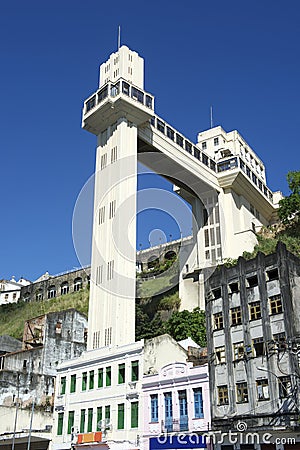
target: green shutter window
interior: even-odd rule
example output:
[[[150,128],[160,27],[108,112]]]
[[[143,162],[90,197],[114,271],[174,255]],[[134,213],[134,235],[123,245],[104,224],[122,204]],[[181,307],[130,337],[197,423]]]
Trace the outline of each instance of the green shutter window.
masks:
[[[80,421],[80,433],[84,433],[85,429],[85,410],[83,409],[81,410]]]
[[[124,429],[124,404],[119,404],[118,407],[118,417],[117,428],[120,429]]]
[[[111,367],[107,367],[106,370],[106,386],[111,386]]]
[[[108,419],[109,421],[110,417],[110,405],[106,405],[108,406],[105,406],[105,419]]]
[[[68,425],[67,434],[71,434],[73,426],[74,426],[74,411],[69,411],[68,420]]]
[[[66,393],[66,377],[64,376],[65,377],[61,377],[61,388],[60,392],[61,390],[60,394],[63,395]]]
[[[88,411],[88,417],[87,432],[92,432],[93,426],[93,408],[89,408]]]
[[[125,383],[125,364],[119,364],[118,369],[118,384],[122,384]]]
[[[102,407],[97,407],[97,431],[101,431],[102,427],[101,429],[102,415]]]
[[[138,426],[138,402],[132,402],[131,405],[131,428],[137,428]]]
[[[137,361],[133,361],[131,364],[131,381],[138,381],[139,377],[139,362]]]
[[[87,387],[87,372],[83,372],[82,375],[82,391],[86,391]]]
[[[70,393],[74,393],[76,390],[76,375],[71,375]]]
[[[103,368],[99,368],[101,369],[98,369],[98,388],[104,387],[103,386]]]
[[[94,389],[94,370],[93,370],[89,372],[89,389]]]
[[[64,413],[58,413],[58,422],[57,431],[57,435],[62,435],[63,433],[63,427]]]

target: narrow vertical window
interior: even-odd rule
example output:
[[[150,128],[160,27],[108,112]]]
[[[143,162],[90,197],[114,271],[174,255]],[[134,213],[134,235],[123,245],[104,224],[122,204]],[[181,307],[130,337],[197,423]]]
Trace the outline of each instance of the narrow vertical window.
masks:
[[[180,421],[180,431],[184,431],[188,430],[188,421],[187,402],[187,395],[186,390],[183,390],[178,392],[179,405]]]
[[[60,394],[63,395],[66,393],[66,377],[64,376],[65,377],[61,377],[61,385]]]
[[[150,396],[151,402],[151,422],[158,422],[158,394],[154,394]]]
[[[131,405],[131,428],[137,428],[138,426],[138,402],[132,402]]]
[[[80,433],[84,433],[85,429],[85,409],[81,409],[80,420]]]
[[[76,373],[75,375],[71,375],[70,393],[74,393],[76,390]]]
[[[102,427],[102,406],[98,407],[97,408],[97,431],[101,431]]]
[[[167,431],[168,432],[174,431],[173,430],[173,417],[172,398],[172,393],[170,392],[164,394],[165,412],[165,427]]]
[[[124,403],[120,404],[118,404],[118,415],[117,428],[120,429],[124,429]]]
[[[89,389],[94,389],[94,370],[93,370],[89,372]]]
[[[131,366],[131,381],[138,381],[139,377],[139,362],[137,361],[132,361]]]
[[[68,420],[68,425],[67,434],[71,434],[73,426],[74,426],[74,418],[75,412],[73,411],[69,411]]]
[[[87,432],[92,432],[93,428],[93,408],[89,408],[88,411],[88,419],[87,428]]]
[[[98,371],[98,388],[102,388],[103,386],[103,368],[99,368]]]
[[[202,388],[197,388],[195,389],[194,390],[194,414],[195,418],[202,418],[204,417],[203,408],[203,401]]]
[[[106,386],[111,386],[111,367],[107,367],[106,370]]]
[[[105,417],[106,421],[109,421],[110,419],[110,405],[106,405],[108,406],[105,406]]]
[[[58,413],[58,420],[57,431],[57,435],[61,436],[63,433],[63,427],[64,413]]]
[[[82,391],[85,391],[87,388],[87,372],[83,372],[82,375]]]
[[[118,384],[124,384],[125,382],[125,364],[123,363],[121,364],[119,364],[118,369]]]

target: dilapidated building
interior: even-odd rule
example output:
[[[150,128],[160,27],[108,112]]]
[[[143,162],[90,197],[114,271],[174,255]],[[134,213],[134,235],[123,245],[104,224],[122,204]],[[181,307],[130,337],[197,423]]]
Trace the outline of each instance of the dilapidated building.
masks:
[[[21,440],[28,434],[28,428],[24,430],[24,416],[28,416],[33,403],[35,410],[45,414],[44,422],[39,421],[39,429],[43,425],[50,438],[51,434],[51,422],[49,414],[52,410],[55,388],[56,370],[59,363],[79,356],[86,348],[86,341],[87,319],[84,315],[74,309],[70,309],[65,311],[53,312],[25,321],[22,349],[1,356],[0,385],[0,418],[8,408],[18,408],[18,418],[14,435],[18,434]],[[0,426],[0,446],[7,440],[11,442],[14,423],[13,415],[10,415],[11,423],[4,421]]]
[[[209,361],[212,426],[215,432],[226,433],[230,431],[240,432],[240,448],[244,445],[243,438],[246,432],[255,439],[251,448],[267,448],[266,445],[278,443],[277,448],[290,448],[286,445],[279,445],[278,437],[286,443],[293,443],[295,450],[300,448],[300,425],[299,418],[300,396],[300,375],[299,366],[300,344],[300,321],[299,317],[300,295],[300,259],[287,251],[283,244],[279,243],[275,253],[267,256],[260,253],[252,260],[239,259],[236,266],[229,268],[224,267],[217,268],[206,284],[207,329]],[[223,439],[227,450],[237,446]],[[270,435],[266,443],[266,433]],[[217,442],[217,448],[223,447]],[[293,442],[287,440],[294,438]]]

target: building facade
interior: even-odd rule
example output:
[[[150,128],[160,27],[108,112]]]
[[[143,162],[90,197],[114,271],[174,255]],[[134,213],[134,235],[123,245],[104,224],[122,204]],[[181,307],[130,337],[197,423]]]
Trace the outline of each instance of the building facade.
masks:
[[[199,360],[196,365],[190,362],[174,362],[164,366],[155,374],[150,374],[143,377],[142,384],[144,412],[143,423],[142,439],[145,449],[151,449],[161,448],[159,444],[164,444],[164,448],[176,448],[176,441],[178,434],[182,434],[186,441],[185,448],[200,448],[192,445],[202,443],[208,447],[210,443],[208,434],[210,430],[210,407],[208,373],[208,366],[205,358],[200,366]]]
[[[300,375],[299,366],[300,344],[299,308],[300,290],[300,260],[287,251],[284,245],[280,243],[275,254],[265,256],[261,253],[254,259],[247,261],[240,257],[237,266],[230,268],[221,267],[207,280],[206,295],[208,342],[208,349],[210,365],[210,382],[212,425],[215,432],[242,431],[241,442],[234,447],[243,449],[246,432],[253,436],[254,442],[251,448],[264,449],[271,443],[278,449],[289,448],[288,443],[293,443],[294,450],[300,448],[299,401]],[[226,449],[233,448],[233,442],[224,442]],[[267,433],[271,434],[269,438],[265,438]],[[215,448],[222,448],[221,443]],[[287,441],[293,438],[295,442]]]
[[[15,443],[21,445],[20,449],[27,448],[21,444],[28,438],[30,420],[28,420],[32,407],[37,414],[34,424],[33,441],[35,436],[37,440],[45,439],[38,434],[43,429],[47,436],[43,448],[47,448],[51,437],[52,426],[51,413],[53,408],[56,376],[57,367],[61,362],[79,356],[86,348],[86,341],[87,319],[84,315],[73,309],[51,313],[26,321],[24,331],[22,349],[2,355],[0,359],[1,363],[0,372],[0,415],[6,414],[9,408],[13,411],[17,410],[16,414],[10,414],[11,421],[7,420],[0,423],[0,444],[12,444],[13,436],[18,436]],[[41,421],[44,413],[44,421]],[[27,421],[27,427],[23,425]]]
[[[13,276],[11,280],[0,280],[0,305],[2,305],[10,303],[16,303],[20,298],[22,289],[30,284],[30,281],[27,280],[23,278],[21,278],[17,282]]]
[[[85,352],[79,359],[63,362],[58,369],[59,378],[55,404],[55,420],[53,434],[53,450],[69,449],[72,444],[79,449],[89,442],[96,449],[105,448],[125,450],[134,449],[148,449],[147,445],[141,438],[143,431],[145,407],[143,401],[142,389],[144,376],[151,374],[157,374],[162,367],[175,361],[184,365],[188,357],[188,352],[168,335],[164,335],[145,341],[140,341],[116,348],[112,347]]]

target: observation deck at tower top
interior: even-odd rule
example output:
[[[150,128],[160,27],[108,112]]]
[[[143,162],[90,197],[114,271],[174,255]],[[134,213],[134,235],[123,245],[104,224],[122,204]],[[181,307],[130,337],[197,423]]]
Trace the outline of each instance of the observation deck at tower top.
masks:
[[[179,153],[187,161],[195,163],[207,179],[209,185],[215,188],[226,187],[238,179],[237,186],[245,184],[246,189],[250,188],[254,195],[259,198],[270,211],[274,208],[273,194],[262,179],[260,179],[245,158],[239,154],[229,154],[217,161],[201,149],[199,144],[195,144],[157,115],[154,111],[154,96],[120,77],[116,82],[109,81],[84,101],[82,127],[97,136],[109,126],[116,122],[119,118],[124,117],[138,125],[138,136],[143,141],[139,146],[141,152],[148,151],[163,151],[162,147],[167,144],[171,144],[172,148],[171,153],[173,158]],[[154,140],[157,144],[161,140],[162,146],[155,145]]]

